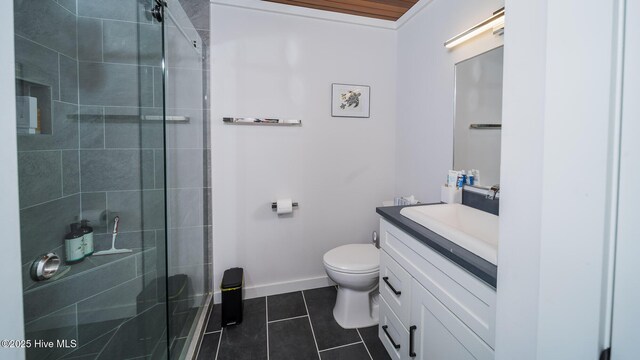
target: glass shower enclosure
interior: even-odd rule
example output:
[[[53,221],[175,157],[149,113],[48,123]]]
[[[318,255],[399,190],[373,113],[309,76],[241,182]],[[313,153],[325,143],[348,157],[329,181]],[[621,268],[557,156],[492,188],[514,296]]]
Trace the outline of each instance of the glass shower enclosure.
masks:
[[[53,348],[27,348],[27,359],[180,359],[188,356],[193,338],[197,336],[211,293],[209,152],[207,109],[206,46],[182,5],[197,0],[171,0],[167,3],[151,0],[14,0],[16,92],[21,242],[25,339],[54,341]]]

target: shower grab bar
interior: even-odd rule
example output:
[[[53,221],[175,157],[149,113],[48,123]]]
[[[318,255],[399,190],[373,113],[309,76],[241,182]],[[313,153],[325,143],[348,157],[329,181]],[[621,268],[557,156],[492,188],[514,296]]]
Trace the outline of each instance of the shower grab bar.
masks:
[[[144,121],[161,121],[166,120],[166,122],[177,123],[190,123],[190,116],[178,116],[146,115],[133,115],[135,114],[127,115],[122,114],[114,115],[104,114],[105,120],[107,119],[117,121],[128,122],[137,122],[138,119]],[[72,119],[75,119],[78,115],[82,116],[85,114],[71,114],[67,116]]]
[[[287,120],[281,119],[259,118],[241,118],[223,117],[223,123],[231,125],[252,125],[275,126],[301,126],[302,122],[301,120]]]
[[[501,130],[501,124],[470,124],[469,127],[469,129],[485,130],[492,129]]]
[[[186,116],[165,116],[165,117],[157,115],[142,115],[140,120],[153,121],[162,121],[163,119],[167,121],[168,122],[188,122],[190,121],[190,117]]]

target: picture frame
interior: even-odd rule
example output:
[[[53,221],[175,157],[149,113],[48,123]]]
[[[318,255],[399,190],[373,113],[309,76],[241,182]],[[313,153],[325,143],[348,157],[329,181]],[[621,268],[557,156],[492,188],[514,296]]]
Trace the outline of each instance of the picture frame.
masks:
[[[331,117],[370,118],[370,86],[364,85],[359,85],[334,83],[332,84],[331,107]]]

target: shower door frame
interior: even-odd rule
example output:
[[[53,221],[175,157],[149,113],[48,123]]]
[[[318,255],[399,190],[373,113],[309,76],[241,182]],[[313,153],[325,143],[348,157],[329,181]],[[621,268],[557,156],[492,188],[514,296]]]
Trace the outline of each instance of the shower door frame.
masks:
[[[22,284],[20,272],[13,269],[20,269],[21,247],[20,239],[19,216],[17,152],[17,139],[15,135],[16,120],[15,99],[15,66],[13,2],[7,2],[4,10],[0,15],[0,43],[5,45],[3,50],[0,54],[0,106],[3,110],[3,119],[0,123],[0,185],[4,190],[0,204],[0,225],[2,229],[4,239],[1,259],[4,271],[0,271],[0,282],[3,286],[3,302],[5,306],[2,312],[4,326],[0,326],[0,339],[24,340],[24,321],[22,299]],[[3,359],[25,359],[25,350],[21,348],[10,348],[2,347],[0,351]]]

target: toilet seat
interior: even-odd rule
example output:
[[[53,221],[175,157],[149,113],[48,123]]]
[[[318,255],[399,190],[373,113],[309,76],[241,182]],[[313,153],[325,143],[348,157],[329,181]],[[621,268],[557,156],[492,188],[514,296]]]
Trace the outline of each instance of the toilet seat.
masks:
[[[379,271],[379,250],[374,246],[370,244],[348,244],[332,249],[325,254],[323,258],[324,266],[338,272],[354,274],[367,274]]]

